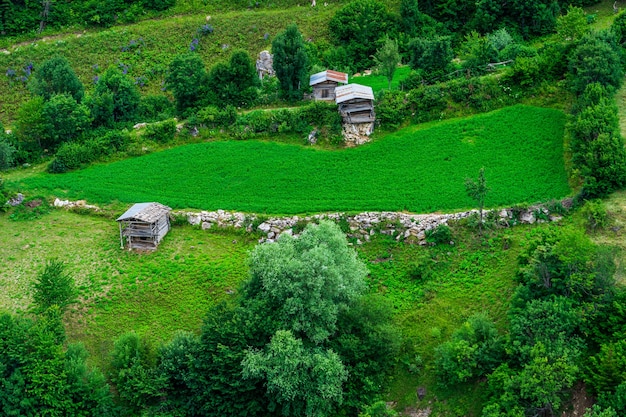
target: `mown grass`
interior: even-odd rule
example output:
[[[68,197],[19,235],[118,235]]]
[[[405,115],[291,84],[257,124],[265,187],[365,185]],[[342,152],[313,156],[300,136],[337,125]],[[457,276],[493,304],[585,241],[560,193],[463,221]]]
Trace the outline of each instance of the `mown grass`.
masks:
[[[349,79],[350,83],[356,83],[372,87],[374,93],[389,89],[389,85],[387,77],[379,74],[374,73],[369,75],[354,76]],[[400,82],[404,80],[409,74],[411,70],[409,66],[402,66],[397,68],[394,74],[391,85],[391,89],[398,89]]]
[[[564,168],[562,142],[565,117],[560,111],[522,106],[515,106],[483,115],[406,128],[362,147],[335,151],[325,151],[291,145],[254,141],[214,142],[184,146],[132,159],[91,167],[84,170],[60,175],[43,174],[7,183],[13,188],[62,197],[87,199],[95,203],[157,201],[175,208],[227,209],[268,214],[376,210],[427,212],[473,207],[474,202],[466,196],[464,185],[465,178],[475,177],[481,167],[485,167],[487,180],[491,190],[487,198],[487,205],[498,206],[560,198],[570,193]]]

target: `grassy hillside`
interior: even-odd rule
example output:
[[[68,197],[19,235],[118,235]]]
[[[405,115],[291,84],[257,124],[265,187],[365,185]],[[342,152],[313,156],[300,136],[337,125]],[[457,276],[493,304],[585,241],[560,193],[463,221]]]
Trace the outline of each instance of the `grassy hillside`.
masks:
[[[111,65],[126,68],[130,76],[140,79],[145,84],[142,88],[142,94],[161,93],[162,84],[167,67],[176,54],[187,52],[194,37],[198,37],[197,31],[206,21],[207,14],[199,10],[193,15],[174,16],[164,20],[149,20],[133,25],[116,27],[106,30],[55,36],[7,47],[7,53],[0,53],[0,70],[3,74],[9,69],[15,70],[18,77],[23,76],[22,68],[32,62],[37,65],[58,53],[67,58],[88,91],[93,85],[94,76]],[[198,52],[209,68],[219,61],[227,59],[232,51],[240,48],[248,51],[251,56],[256,57],[260,51],[271,48],[271,40],[291,22],[297,23],[305,38],[317,41],[328,38],[328,22],[339,6],[336,2],[326,7],[312,7],[297,6],[286,9],[266,9],[235,11],[211,15],[210,23],[214,28],[214,33],[201,37]],[[19,106],[31,96],[24,83],[18,80],[12,82],[4,74],[0,79],[0,95],[2,102],[0,109],[0,121],[9,124],[14,120]]]
[[[454,120],[428,126],[413,126],[384,137],[368,146],[338,151],[322,151],[291,145],[253,141],[216,142],[190,145],[110,164],[94,166],[77,172],[59,175],[42,174],[13,184],[18,188],[73,198],[84,198],[97,203],[149,201],[157,200],[176,208],[226,209],[270,213],[298,213],[327,211],[402,210],[421,212],[467,208],[474,204],[465,194],[464,179],[476,176],[483,165],[491,189],[487,204],[498,206],[558,198],[569,194],[562,153],[564,116],[560,111],[523,106],[516,106],[476,117]]]
[[[29,307],[29,284],[43,268],[46,259],[56,256],[65,261],[80,287],[81,302],[66,315],[66,325],[70,341],[82,341],[91,353],[93,364],[106,365],[113,340],[124,332],[133,331],[146,337],[154,344],[170,339],[178,330],[197,331],[209,307],[218,301],[235,297],[238,286],[247,276],[247,253],[255,243],[254,237],[231,232],[209,232],[187,226],[173,228],[156,252],[140,254],[120,250],[117,224],[109,219],[55,210],[40,220],[25,222],[12,222],[6,216],[0,217],[0,255],[4,261],[0,266],[0,282],[4,290],[0,296],[0,309],[12,311]],[[370,291],[383,293],[394,305],[396,320],[408,338],[405,356],[399,364],[392,386],[391,399],[399,401],[399,408],[416,403],[415,387],[422,384],[432,384],[432,348],[446,338],[454,328],[477,309],[486,311],[500,322],[513,286],[512,272],[525,227],[506,232],[512,248],[503,251],[501,237],[493,236],[484,247],[470,234],[455,228],[455,246],[428,248],[400,243],[387,236],[376,236],[371,243],[358,248],[360,256],[368,265]],[[451,404],[436,403],[436,409],[445,410],[453,406],[471,412],[479,401],[450,397],[449,393],[433,391],[428,398],[446,398]],[[415,355],[422,357],[417,372],[408,365],[415,362]]]

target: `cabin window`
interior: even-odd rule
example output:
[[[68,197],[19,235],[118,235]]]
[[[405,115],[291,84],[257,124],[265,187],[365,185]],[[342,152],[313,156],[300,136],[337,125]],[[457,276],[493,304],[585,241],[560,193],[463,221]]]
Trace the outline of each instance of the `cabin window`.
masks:
[[[328,98],[329,96],[329,90],[327,89],[323,89],[321,92],[321,97],[324,98]]]

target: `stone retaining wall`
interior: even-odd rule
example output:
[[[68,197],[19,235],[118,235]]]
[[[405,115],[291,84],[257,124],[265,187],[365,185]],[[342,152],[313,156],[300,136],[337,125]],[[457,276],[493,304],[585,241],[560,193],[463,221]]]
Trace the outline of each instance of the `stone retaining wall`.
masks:
[[[478,213],[477,209],[473,210],[449,214],[413,214],[394,212],[365,212],[354,215],[347,215],[343,213],[332,213],[303,216],[271,217],[267,219],[254,214],[219,210],[215,211],[173,211],[171,215],[184,217],[189,224],[199,226],[204,230],[215,228],[228,228],[245,229],[249,232],[257,231],[263,234],[259,242],[273,242],[282,234],[297,235],[306,224],[324,219],[332,220],[349,229],[348,237],[356,239],[357,245],[370,240],[372,235],[379,233],[394,236],[398,241],[403,240],[424,245],[426,241],[426,232],[440,225],[445,225],[449,222],[457,221]],[[540,204],[526,208],[511,208],[492,211],[487,210],[483,213],[503,226],[515,224],[532,224],[538,222],[559,221],[562,217],[550,213],[548,209]],[[54,202],[54,206],[67,208],[80,207],[99,211],[98,206],[88,205],[83,201],[74,202],[57,198]],[[571,201],[565,199],[561,204],[568,208]]]
[[[412,214],[393,212],[366,212],[355,215],[347,215],[343,213],[320,214],[308,216],[272,217],[259,223],[260,219],[255,215],[219,210],[210,212],[204,211],[199,212],[177,211],[172,214],[186,217],[187,221],[193,225],[198,225],[204,229],[224,227],[244,228],[250,233],[254,229],[263,235],[259,242],[273,242],[283,233],[294,235],[308,223],[326,219],[340,223],[349,228],[348,237],[356,239],[356,243],[360,244],[364,241],[369,241],[372,235],[379,233],[395,236],[397,240],[407,240],[415,243],[426,244],[426,232],[440,225],[446,225],[450,221],[457,221],[468,217],[473,214],[478,214],[478,210],[473,210],[450,214]],[[558,221],[562,217],[550,214],[546,208],[541,206],[534,206],[526,209],[504,209],[496,211],[498,223],[506,226],[519,223],[530,224],[537,222]],[[484,211],[485,217],[492,211]]]

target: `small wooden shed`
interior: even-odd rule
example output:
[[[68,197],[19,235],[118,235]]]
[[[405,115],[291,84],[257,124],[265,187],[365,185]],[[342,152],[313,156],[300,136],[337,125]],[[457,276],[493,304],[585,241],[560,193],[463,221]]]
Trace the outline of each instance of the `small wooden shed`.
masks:
[[[310,80],[310,84],[313,88],[313,96],[315,100],[326,100],[331,101],[335,100],[335,90],[339,84],[348,84],[348,74],[331,70],[327,70],[322,72],[311,75]]]
[[[360,123],[370,123],[375,121],[374,102],[374,95],[371,87],[358,84],[350,84],[337,87],[335,91],[336,96],[335,100],[344,123],[349,123],[353,124]]]
[[[129,249],[155,250],[160,242],[170,229],[169,213],[171,208],[155,202],[135,204],[117,219],[120,231],[120,240],[121,248],[124,248],[124,242],[126,242]]]

